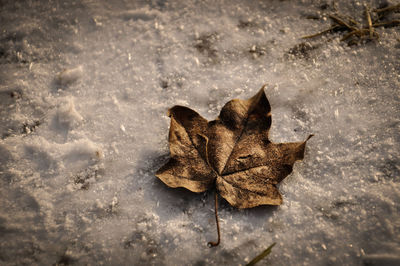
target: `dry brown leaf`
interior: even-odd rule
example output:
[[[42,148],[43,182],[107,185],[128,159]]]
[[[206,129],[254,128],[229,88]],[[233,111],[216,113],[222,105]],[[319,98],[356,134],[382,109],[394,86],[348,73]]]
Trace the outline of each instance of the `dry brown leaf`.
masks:
[[[171,118],[169,137],[171,159],[157,171],[156,176],[170,187],[183,187],[195,192],[203,192],[215,185],[218,193],[233,206],[240,208],[249,208],[261,205],[281,205],[282,197],[275,185],[281,181],[292,172],[294,161],[303,159],[306,142],[312,135],[303,142],[281,143],[274,143],[269,140],[268,133],[271,126],[271,108],[264,92],[264,86],[256,95],[247,100],[234,99],[225,104],[216,120],[209,122],[194,111],[189,108],[181,106],[175,106],[169,110],[168,114]],[[217,242],[210,245],[218,245],[220,237]],[[218,226],[217,210],[216,212],[217,226]]]

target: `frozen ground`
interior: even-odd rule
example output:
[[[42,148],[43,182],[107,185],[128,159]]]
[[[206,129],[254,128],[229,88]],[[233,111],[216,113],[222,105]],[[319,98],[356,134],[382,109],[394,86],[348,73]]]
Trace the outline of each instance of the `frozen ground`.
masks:
[[[400,28],[378,28],[381,40],[350,47],[340,40],[339,33],[311,40],[312,49],[295,49],[303,40],[299,37],[328,28],[331,22],[321,15],[332,10],[331,1],[316,0],[292,1],[152,1],[104,0],[60,1],[2,1],[0,7],[0,265],[96,264],[209,265],[237,265],[246,263],[273,242],[277,243],[269,257],[262,262],[272,265],[400,265],[400,96]],[[279,207],[262,207],[239,211],[220,200],[222,244],[210,250],[205,243],[216,238],[213,208],[213,191],[198,195],[181,189],[169,189],[153,175],[168,158],[167,134],[169,125],[166,110],[176,104],[189,106],[210,120],[216,117],[224,103],[232,98],[249,98],[265,83],[269,84],[266,93],[271,103],[273,119],[271,137],[274,142],[301,141],[311,133],[316,136],[308,142],[305,159],[295,164],[294,172],[279,185],[285,202]],[[363,1],[337,1],[337,8],[345,14],[363,19]],[[371,7],[398,1],[371,1]]]

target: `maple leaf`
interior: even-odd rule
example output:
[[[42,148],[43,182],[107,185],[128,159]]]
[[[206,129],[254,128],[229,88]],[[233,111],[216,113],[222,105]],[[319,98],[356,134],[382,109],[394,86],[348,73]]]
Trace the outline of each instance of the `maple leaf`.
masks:
[[[271,107],[264,92],[265,84],[256,95],[247,100],[234,99],[225,104],[217,119],[209,122],[195,111],[183,106],[174,106],[167,112],[171,120],[169,135],[170,160],[156,172],[156,176],[170,187],[183,187],[194,192],[203,192],[216,185],[215,202],[215,213],[218,231],[218,241],[208,243],[212,246],[218,245],[220,241],[220,236],[217,209],[217,192],[233,206],[239,208],[249,208],[261,205],[281,205],[282,197],[275,185],[281,181],[292,172],[294,161],[303,159],[306,142],[312,135],[302,142],[280,143],[274,143],[269,140],[268,133],[271,126]]]

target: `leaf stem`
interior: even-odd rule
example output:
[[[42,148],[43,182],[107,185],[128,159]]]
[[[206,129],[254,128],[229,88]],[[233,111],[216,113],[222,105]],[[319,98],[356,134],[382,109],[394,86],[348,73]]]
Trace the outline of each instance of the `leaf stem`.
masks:
[[[218,237],[216,242],[211,241],[207,243],[210,248],[213,247],[218,246],[220,243],[220,231],[218,215],[218,193],[216,188],[215,190],[215,216],[217,228],[217,231]]]

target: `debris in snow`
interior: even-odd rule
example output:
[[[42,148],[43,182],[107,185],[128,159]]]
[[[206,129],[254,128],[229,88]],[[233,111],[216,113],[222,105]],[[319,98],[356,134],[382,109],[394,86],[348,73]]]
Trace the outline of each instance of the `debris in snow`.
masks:
[[[56,83],[62,86],[66,86],[71,84],[75,82],[82,77],[83,73],[83,67],[81,66],[77,66],[79,67],[68,69],[66,69],[58,73],[56,77]]]
[[[71,97],[66,97],[59,107],[56,114],[56,118],[57,124],[60,129],[64,129],[68,130],[75,127],[81,122],[82,122],[83,118],[77,111],[74,104],[74,99]]]
[[[367,3],[364,6],[365,25],[359,23],[356,19],[349,16],[340,15],[339,13],[329,15],[334,24],[329,28],[318,33],[302,37],[304,39],[308,39],[323,35],[324,34],[332,32],[339,32],[344,31],[348,32],[341,38],[341,41],[348,41],[348,45],[354,45],[359,43],[360,41],[365,40],[369,41],[374,40],[379,40],[380,36],[376,30],[376,28],[381,27],[391,27],[400,25],[400,20],[396,19],[390,20],[385,19],[388,13],[400,10],[400,4],[389,6],[383,8],[371,9]]]
[[[152,20],[158,16],[159,14],[160,13],[156,10],[151,10],[147,8],[143,8],[139,9],[129,10],[122,12],[120,16],[125,20],[140,20],[147,21]]]

